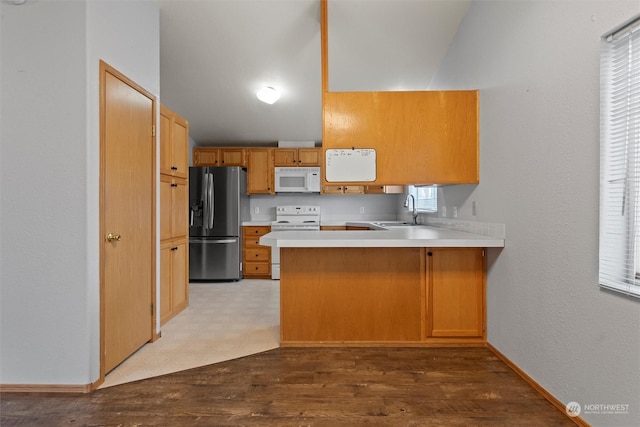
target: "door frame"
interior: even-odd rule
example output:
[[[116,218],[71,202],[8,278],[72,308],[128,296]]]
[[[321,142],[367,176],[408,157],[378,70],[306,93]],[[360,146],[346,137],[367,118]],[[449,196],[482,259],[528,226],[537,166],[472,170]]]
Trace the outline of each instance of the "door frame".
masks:
[[[160,335],[156,333],[156,320],[157,302],[156,298],[157,278],[156,272],[158,251],[156,223],[157,209],[157,199],[156,195],[157,189],[157,138],[156,130],[157,101],[155,96],[116,69],[100,59],[99,76],[100,81],[99,94],[100,146],[99,197],[99,217],[100,248],[99,252],[100,266],[100,377],[93,385],[93,390],[104,382],[105,376],[105,291],[104,238],[106,231],[104,222],[105,212],[106,128],[106,77],[107,73],[117,78],[151,100],[152,108],[153,143],[152,148],[152,211],[150,217],[152,228],[150,247],[152,252],[151,263],[151,287],[149,291],[151,295],[152,307],[150,311],[149,332],[149,343],[157,340]]]

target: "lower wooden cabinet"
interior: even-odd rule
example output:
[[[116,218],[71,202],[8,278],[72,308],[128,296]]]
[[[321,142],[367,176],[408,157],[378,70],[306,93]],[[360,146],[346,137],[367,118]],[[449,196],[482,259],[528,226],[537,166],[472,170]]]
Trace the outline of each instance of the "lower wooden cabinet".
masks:
[[[486,264],[483,248],[342,247],[338,248],[296,247],[281,249],[280,295],[281,299],[281,345],[332,345],[351,342],[360,345],[396,344],[401,342],[427,346],[484,346],[486,342],[485,276]]]
[[[271,247],[260,245],[259,242],[260,237],[270,232],[270,226],[245,226],[243,229],[243,277],[256,279],[260,278],[265,279],[271,279]]]
[[[427,338],[486,338],[485,317],[485,278],[486,266],[483,248],[434,248],[427,250],[427,269],[428,273],[427,290]]]
[[[188,306],[188,239],[182,239],[180,240],[170,241],[161,243],[160,254],[160,321],[161,325],[165,323]]]

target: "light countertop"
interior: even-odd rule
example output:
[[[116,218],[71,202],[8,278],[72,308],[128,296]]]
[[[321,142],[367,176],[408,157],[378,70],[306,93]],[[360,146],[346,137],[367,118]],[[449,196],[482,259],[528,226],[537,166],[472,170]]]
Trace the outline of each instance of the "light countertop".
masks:
[[[260,238],[260,245],[282,247],[422,247],[504,247],[505,239],[467,232],[437,227],[419,225],[414,226],[381,228],[373,230],[305,231],[288,231],[270,232]],[[348,225],[370,225],[370,222],[355,222],[348,221]]]

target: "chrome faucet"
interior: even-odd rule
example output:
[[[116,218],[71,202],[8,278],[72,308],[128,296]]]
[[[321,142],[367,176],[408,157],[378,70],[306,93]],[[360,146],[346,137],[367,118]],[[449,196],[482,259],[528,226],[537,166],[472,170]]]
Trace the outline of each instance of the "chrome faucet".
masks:
[[[405,198],[404,206],[405,208],[409,207],[409,199],[410,197],[412,201],[412,205],[413,211],[412,209],[413,223],[414,225],[417,224],[417,217],[418,215],[416,207],[415,198],[412,194],[408,194],[406,200]]]

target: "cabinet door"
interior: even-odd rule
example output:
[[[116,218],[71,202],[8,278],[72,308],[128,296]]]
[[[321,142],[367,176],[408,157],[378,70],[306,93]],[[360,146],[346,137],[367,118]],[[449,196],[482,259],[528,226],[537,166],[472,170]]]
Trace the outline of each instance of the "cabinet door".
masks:
[[[194,148],[193,153],[193,166],[218,166],[219,156],[219,148]]]
[[[172,281],[171,292],[171,302],[173,314],[183,310],[188,304],[188,253],[187,242],[183,241],[182,243],[176,244],[171,247],[172,264],[171,265],[172,269],[171,274]]]
[[[484,248],[439,248],[428,250],[429,279],[427,332],[429,337],[484,337],[485,311],[485,265]]]
[[[342,194],[344,193],[343,188],[343,186],[328,185],[323,185],[321,190],[322,194]]]
[[[298,148],[298,166],[321,166],[321,156],[322,150],[319,146],[318,148]]]
[[[162,174],[161,173],[160,178],[160,239],[163,240],[168,239],[172,237],[172,224],[173,220],[172,209],[172,177]]]
[[[172,253],[170,244],[162,244],[160,251],[160,320],[162,325],[171,315],[171,284],[172,286],[171,261]]]
[[[173,176],[188,178],[188,122],[183,118],[175,115],[173,124],[172,141],[172,163],[171,167]]]
[[[160,173],[171,175],[172,157],[171,135],[172,131],[172,121],[170,113],[166,108],[161,105],[160,120],[160,124],[159,128],[160,132]]]
[[[356,185],[344,185],[343,190],[344,194],[364,194],[364,186]]]
[[[160,115],[160,173],[184,178],[188,178],[188,123],[189,122],[161,104]]]
[[[171,189],[171,214],[172,218],[171,223],[171,238],[182,237],[187,237],[189,226],[188,219],[189,211],[189,201],[188,180],[176,178],[172,180]]]
[[[272,151],[273,149],[266,148],[264,149],[249,149],[247,155],[248,159],[247,174],[247,180],[248,194],[274,194],[273,177],[273,164]]]
[[[162,325],[188,306],[188,259],[187,240],[162,243],[160,251],[160,319]]]
[[[284,167],[288,166],[290,167],[298,165],[298,150],[294,148],[289,149],[285,148],[275,148],[274,151],[274,167]]]
[[[180,178],[173,178],[161,173],[160,180],[160,207],[161,211],[160,220],[160,239],[162,240],[188,236],[188,181]]]
[[[245,153],[246,150],[243,148],[221,148],[220,153],[219,164],[222,166],[239,166],[244,167],[246,166]]]

